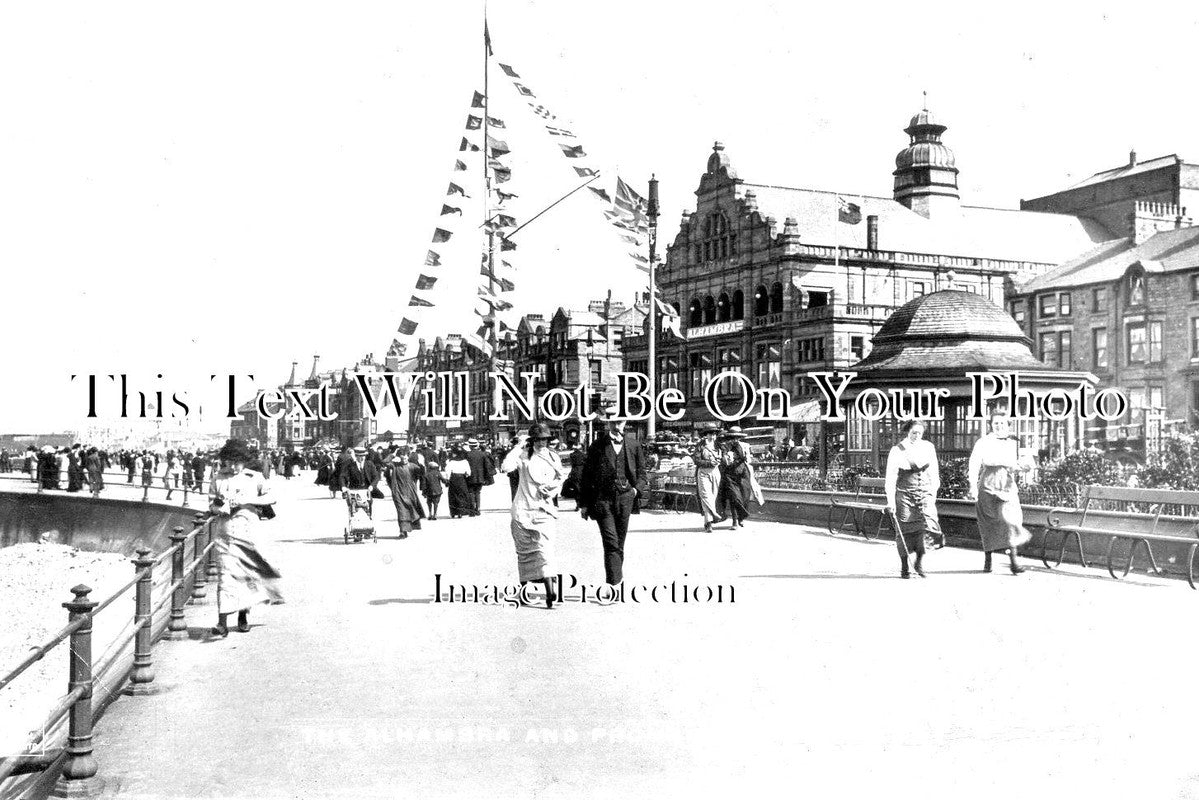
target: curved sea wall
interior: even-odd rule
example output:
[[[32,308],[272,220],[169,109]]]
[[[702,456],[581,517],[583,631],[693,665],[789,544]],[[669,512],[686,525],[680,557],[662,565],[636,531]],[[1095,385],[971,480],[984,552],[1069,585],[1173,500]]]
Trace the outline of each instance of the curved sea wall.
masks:
[[[87,495],[40,494],[0,491],[0,548],[23,542],[38,542],[68,545],[85,551],[117,553],[132,557],[140,546],[160,553],[170,546],[169,536],[176,525],[190,532],[196,510],[149,502],[133,502],[126,500],[94,499]]]

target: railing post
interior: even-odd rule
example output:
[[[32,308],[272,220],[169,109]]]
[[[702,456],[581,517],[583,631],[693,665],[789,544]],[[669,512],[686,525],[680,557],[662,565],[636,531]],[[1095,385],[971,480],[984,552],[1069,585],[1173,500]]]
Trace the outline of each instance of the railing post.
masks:
[[[136,587],[135,604],[136,602],[135,621],[138,626],[136,634],[133,667],[130,679],[130,685],[125,693],[133,695],[147,694],[151,691],[149,685],[154,679],[154,672],[152,664],[152,649],[153,635],[151,613],[152,575],[154,564],[150,549],[140,548],[137,550],[138,558],[133,561],[139,577]]]
[[[149,484],[144,484],[143,489],[143,495],[142,502],[148,502],[149,496],[149,492],[150,488]]]
[[[172,595],[171,610],[167,630],[167,639],[178,639],[187,638],[187,628],[183,608],[186,601],[186,588],[183,583],[185,555],[185,548],[187,536],[183,531],[182,526],[175,526],[170,538],[174,547],[172,562],[172,584],[177,584]]]
[[[52,793],[55,797],[93,797],[102,789],[103,783],[96,775],[98,767],[92,752],[92,691],[93,687],[92,662],[92,619],[88,616],[84,623],[71,635],[69,659],[70,668],[69,691],[84,689],[83,693],[73,704],[69,712],[69,734],[63,771]],[[62,605],[69,610],[69,619],[72,623],[88,614],[99,604],[88,599],[91,588],[82,584],[71,589],[74,599]]]
[[[182,487],[183,493],[183,498],[182,505],[186,507],[188,504],[188,499],[189,489],[188,484],[185,480]]]
[[[193,585],[192,598],[193,602],[197,602],[205,598],[207,593],[207,556],[196,564],[193,574]],[[206,535],[204,525],[204,517],[203,513],[196,513],[193,518],[194,534],[194,558],[199,558],[199,554],[203,552],[211,538],[210,532]]]

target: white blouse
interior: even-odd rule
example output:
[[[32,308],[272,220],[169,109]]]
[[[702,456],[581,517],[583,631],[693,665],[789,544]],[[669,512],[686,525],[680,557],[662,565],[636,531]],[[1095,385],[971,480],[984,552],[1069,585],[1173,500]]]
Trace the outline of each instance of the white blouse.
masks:
[[[900,443],[892,447],[887,457],[885,479],[885,492],[887,503],[892,509],[896,508],[895,499],[899,470],[928,465],[927,474],[931,482],[930,487],[933,497],[937,494],[940,485],[939,466],[934,445],[929,441],[922,439],[912,442],[905,439]]]
[[[989,433],[979,439],[973,447],[969,461],[968,472],[968,487],[972,493],[976,490],[982,467],[1005,467],[1011,470],[1020,471],[1028,470],[1030,466],[1025,459],[1020,458],[1017,439],[1009,437],[998,437],[993,433]]]

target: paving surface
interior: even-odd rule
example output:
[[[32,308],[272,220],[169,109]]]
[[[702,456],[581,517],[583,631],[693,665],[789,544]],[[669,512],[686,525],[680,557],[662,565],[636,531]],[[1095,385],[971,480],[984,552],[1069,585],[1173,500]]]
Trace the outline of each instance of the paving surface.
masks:
[[[430,522],[403,542],[394,538],[394,510],[386,500],[377,505],[381,542],[343,545],[344,507],[306,479],[280,483],[279,517],[262,527],[286,576],[288,603],[255,611],[252,632],[210,642],[203,633],[215,621],[212,603],[188,608],[192,640],[161,643],[155,650],[159,694],[119,699],[98,726],[96,748],[107,797],[352,798],[706,796],[767,790],[808,797],[1199,797],[1199,767],[1190,726],[1199,718],[1199,694],[1191,688],[1196,651],[1192,622],[1199,597],[1183,583],[1132,576],[1119,584],[1095,569],[982,574],[979,553],[942,550],[928,556],[929,579],[900,581],[892,545],[830,537],[802,527],[751,521],[745,531],[700,532],[697,515],[644,514],[634,518],[627,546],[626,584],[732,587],[734,602],[569,602],[551,611],[480,603],[432,603],[436,573],[445,583],[510,586],[517,571],[501,484],[488,490],[481,518]],[[595,525],[565,513],[554,556],[562,571],[593,587],[603,582],[601,551]]]

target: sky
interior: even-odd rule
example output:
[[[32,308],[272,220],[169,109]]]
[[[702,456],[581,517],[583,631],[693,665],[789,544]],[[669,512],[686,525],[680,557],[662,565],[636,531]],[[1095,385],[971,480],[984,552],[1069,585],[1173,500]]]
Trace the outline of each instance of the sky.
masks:
[[[317,353],[325,369],[387,351],[429,248],[474,90],[483,88],[482,1],[437,3],[11,3],[0,6],[0,258],[5,329],[0,354],[0,433],[73,429],[84,422],[89,400],[81,375],[127,374],[132,389],[182,394],[198,426],[224,426],[221,397],[208,376],[255,374],[238,399],[283,381],[294,360],[305,377]],[[652,173],[661,181],[662,240],[672,241],[716,139],[722,142],[739,176],[752,182],[888,196],[904,128],[925,93],[957,158],[965,204],[1010,207],[1126,162],[1130,147],[1143,159],[1173,153],[1195,160],[1196,111],[1187,100],[1199,14],[1194,4],[1089,3],[1072,8],[1019,2],[973,10],[960,3],[877,3],[707,2],[491,0],[487,12],[497,61],[510,64],[587,150],[588,165],[642,188]],[[513,298],[521,311],[547,313],[602,297],[631,300],[639,277],[587,191],[572,196],[517,235]],[[493,114],[505,119],[513,169],[514,213],[521,222],[581,182],[499,69],[492,73]],[[456,230],[422,335],[474,328],[475,223],[455,218]],[[119,392],[102,380],[98,414],[106,422],[119,414]]]

